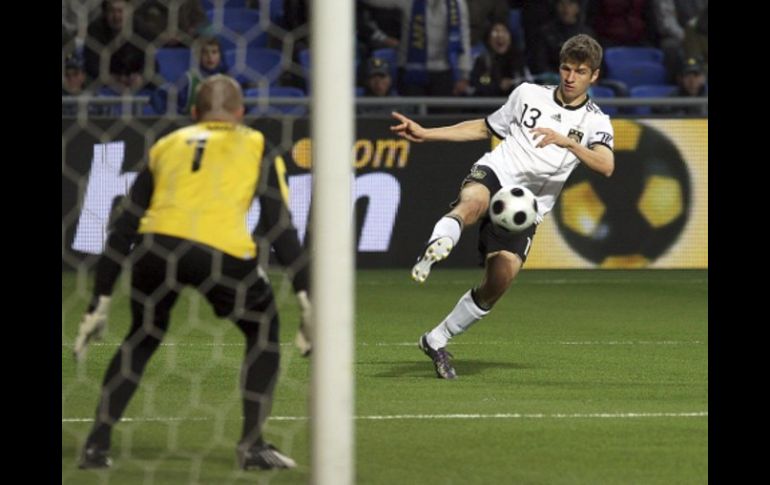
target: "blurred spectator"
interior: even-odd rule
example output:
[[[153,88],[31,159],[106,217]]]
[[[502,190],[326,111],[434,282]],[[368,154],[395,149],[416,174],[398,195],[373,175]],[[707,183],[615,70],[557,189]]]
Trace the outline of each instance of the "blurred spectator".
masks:
[[[63,48],[76,37],[78,28],[77,23],[77,15],[73,4],[73,0],[62,0],[62,46]]]
[[[553,11],[553,4],[551,0],[509,0],[509,6],[513,9],[520,9],[521,16],[520,19],[524,37],[524,46],[519,46],[525,49],[527,64],[533,72],[533,58],[536,46],[541,42],[540,31],[541,26],[553,19],[555,15]]]
[[[65,59],[65,63],[64,76],[62,82],[62,96],[75,96],[87,94],[86,85],[86,77],[84,67],[83,59],[79,56],[72,54]],[[78,104],[62,103],[62,116],[77,116]]]
[[[493,23],[497,22],[508,23],[509,9],[506,3],[500,0],[469,0],[467,3],[469,14],[469,23],[471,35],[471,45],[473,46],[485,41],[485,35]]]
[[[144,67],[145,50],[137,45],[149,39],[149,35],[141,24],[134,21],[132,8],[127,0],[103,0],[101,15],[89,24],[84,52],[85,70],[87,75],[92,79],[98,79],[103,83],[109,80],[99,77],[106,72],[113,72],[112,66],[134,64],[138,65],[138,71],[142,71]],[[102,61],[101,53],[109,54],[108,63]]]
[[[622,46],[640,46],[657,45],[655,37],[654,21],[651,0],[589,0],[587,4],[587,24],[592,26],[597,35],[597,39],[603,47]]]
[[[387,61],[376,57],[371,57],[366,64],[366,69],[364,91],[364,96],[373,96],[377,97],[390,96],[394,95],[392,79],[390,72],[391,67]]]
[[[200,0],[163,1],[155,0],[146,0],[137,7],[135,14],[136,21],[142,24],[149,38],[159,47],[189,47],[199,35],[211,33],[209,22]],[[176,9],[177,23],[177,31],[172,31],[169,20],[174,9]]]
[[[375,7],[400,9],[402,17],[402,31],[398,57],[399,68],[398,85],[399,94],[405,96],[422,96],[426,95],[443,96],[461,95],[467,92],[471,67],[470,34],[468,11],[465,0],[362,0],[367,4]],[[451,62],[456,55],[458,79],[454,75]]]
[[[130,48],[130,44],[125,44],[111,57],[109,71],[111,78],[111,84],[120,91],[130,93],[142,89],[145,85],[144,71],[145,57],[144,53]]]
[[[481,54],[476,60],[471,76],[471,82],[474,95],[487,97],[508,96],[513,89],[523,82],[532,82],[533,78],[524,61],[523,55],[512,42],[511,33],[506,23],[502,22],[494,22],[487,30],[484,38],[487,51]]]
[[[84,69],[84,63],[82,58],[74,54],[66,57],[65,64],[64,78],[62,84],[62,96],[74,96],[79,95],[85,92],[86,75]]]
[[[368,58],[373,50],[381,48],[398,48],[400,41],[400,12],[396,9],[379,9],[364,4],[359,0],[356,3],[356,34],[359,41],[363,46],[363,54]]]
[[[704,72],[708,78],[708,4],[706,7],[694,18],[690,20],[685,28],[684,49],[685,56],[702,59]]]
[[[156,89],[156,85],[144,78],[144,68],[145,58],[144,53],[136,49],[130,44],[125,44],[111,56],[109,70],[110,77],[108,83],[98,89],[97,96],[105,96],[109,97],[118,96],[153,96]],[[92,112],[103,115],[118,116],[123,112],[123,104],[110,104],[98,106]],[[134,114],[141,114],[141,105],[132,104],[132,110]]]
[[[702,97],[707,96],[705,69],[702,60],[697,58],[687,58],[683,63],[677,77],[678,88],[672,94],[672,96],[679,97]],[[659,106],[651,108],[653,113],[699,116],[708,116],[708,107],[705,103],[704,105],[680,106]]]
[[[214,74],[225,74],[228,70],[218,39],[214,37],[202,37],[197,41],[199,48],[198,54],[199,64],[198,68],[186,72],[184,76],[176,83],[169,83],[163,86],[152,95],[151,102],[153,109],[158,113],[165,113],[168,100],[173,98],[173,92],[176,91],[176,111],[181,114],[190,114],[190,109],[195,103],[197,87],[204,79]]]
[[[386,97],[397,96],[397,93],[393,87],[391,72],[391,65],[383,59],[374,57],[368,59],[365,65],[364,88],[363,96],[370,97]],[[398,111],[403,113],[416,114],[416,107],[407,105],[402,106],[384,105],[358,105],[356,108],[357,115],[388,115],[393,111]]]
[[[390,65],[383,59],[372,57],[367,60],[365,68],[364,83],[364,91],[363,96],[370,97],[389,97],[395,94],[392,84],[392,78],[390,72]],[[358,105],[356,108],[356,115],[387,115],[397,108],[387,105]]]
[[[685,29],[688,22],[698,14],[701,9],[707,5],[707,0],[653,0],[653,8],[655,16],[655,22],[659,38],[659,46],[664,54],[664,62],[670,77],[669,82],[674,80],[677,66],[681,62]]]
[[[559,67],[559,58],[562,45],[568,39],[578,34],[586,34],[594,37],[594,31],[582,21],[580,0],[555,0],[556,18],[543,25],[540,29],[539,42],[531,48],[534,52],[530,65],[534,73],[558,73]]]

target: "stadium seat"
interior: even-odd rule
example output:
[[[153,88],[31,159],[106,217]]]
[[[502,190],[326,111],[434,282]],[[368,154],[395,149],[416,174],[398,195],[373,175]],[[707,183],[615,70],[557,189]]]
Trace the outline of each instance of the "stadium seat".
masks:
[[[220,43],[222,52],[235,49],[242,48],[250,49],[253,48],[265,48],[267,45],[267,34],[263,31],[253,31],[247,36],[243,36],[229,32],[220,32],[215,33]]]
[[[604,57],[605,61],[608,65],[617,63],[646,61],[647,62],[654,62],[662,64],[664,57],[662,50],[651,47],[609,47],[604,52]]]
[[[646,98],[667,97],[671,96],[678,87],[674,85],[639,85],[630,89],[630,97],[639,98]],[[639,115],[644,115],[651,114],[651,106],[635,106],[631,108],[631,113]]]
[[[260,18],[260,11],[248,8],[226,8],[222,10],[222,21],[225,26],[237,32],[243,32],[253,26],[259,24]],[[217,9],[211,9],[206,12],[208,18],[212,23],[216,21]]]
[[[248,83],[259,82],[262,78],[266,78],[271,85],[275,84],[279,79],[281,72],[281,65],[282,55],[280,51],[272,49],[262,48],[251,48],[246,51],[243,59],[244,65],[237,65],[238,58],[237,54],[238,50],[230,50],[226,51],[224,57],[226,62],[229,67],[229,72],[243,83]]]
[[[242,39],[241,44],[249,48],[256,47],[267,47],[267,34],[260,25],[260,15],[259,11],[245,8],[239,8],[235,9],[223,9],[222,24],[214,24],[215,18],[215,11],[210,9],[207,13],[208,18],[212,21],[212,29],[214,34],[219,38],[223,51],[225,51],[239,47],[237,41]]]
[[[638,61],[636,62],[625,62],[612,64],[608,63],[607,68],[607,78],[624,82],[629,89],[640,85],[660,85],[666,83],[667,72],[664,66],[656,62],[644,61]]]
[[[249,88],[244,91],[245,98],[284,97],[305,97],[305,93],[302,89],[294,87],[284,87],[277,86],[271,87],[267,91],[260,88]],[[252,105],[247,107],[247,113],[255,115],[288,114],[298,116],[303,116],[307,114],[307,107],[296,105],[272,105],[265,107],[258,105]]]
[[[89,114],[96,115],[116,117],[122,116],[125,106],[121,103],[113,104],[94,104],[89,107]],[[132,102],[130,105],[130,111],[135,116],[154,116],[158,114],[149,102],[141,105]],[[101,86],[96,93],[96,97],[119,97],[123,95],[116,91],[111,86]],[[143,88],[132,95],[138,97],[145,96],[152,97],[153,91],[147,88]]]
[[[615,94],[614,90],[608,87],[604,86],[592,86],[589,90],[589,94],[594,100],[596,102],[596,98],[614,98]],[[618,108],[613,106],[609,106],[605,107],[601,103],[597,102],[596,104],[601,108],[602,112],[609,115],[614,115],[618,113]]]
[[[272,23],[279,25],[283,25],[284,9],[284,0],[270,0],[269,9],[269,17]]]
[[[297,53],[297,59],[299,62],[300,67],[302,67],[302,73],[305,77],[305,85],[307,88],[308,95],[310,92],[310,49],[303,49]]]
[[[592,98],[600,98],[615,97],[615,93],[613,89],[609,87],[596,85],[597,86],[590,86],[589,93]]]
[[[159,74],[168,82],[174,83],[183,76],[186,72],[192,68],[192,54],[190,49],[182,48],[160,48],[156,53],[156,58],[159,68]]]

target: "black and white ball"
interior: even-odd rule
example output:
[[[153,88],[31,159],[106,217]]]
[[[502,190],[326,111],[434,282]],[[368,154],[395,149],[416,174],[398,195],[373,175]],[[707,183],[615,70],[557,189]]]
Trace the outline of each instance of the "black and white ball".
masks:
[[[512,185],[501,188],[491,199],[489,209],[489,216],[494,224],[512,233],[518,233],[528,229],[531,225],[535,223],[537,216],[537,200],[534,194],[530,190],[523,186],[519,185]]]

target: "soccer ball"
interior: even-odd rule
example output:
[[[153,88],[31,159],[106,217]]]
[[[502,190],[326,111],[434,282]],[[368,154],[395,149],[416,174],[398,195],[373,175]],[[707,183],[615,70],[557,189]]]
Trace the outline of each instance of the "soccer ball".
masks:
[[[518,233],[527,229],[535,222],[537,215],[537,201],[535,196],[530,190],[523,186],[519,185],[512,185],[501,188],[492,198],[490,202],[489,215],[493,223],[509,232]]]

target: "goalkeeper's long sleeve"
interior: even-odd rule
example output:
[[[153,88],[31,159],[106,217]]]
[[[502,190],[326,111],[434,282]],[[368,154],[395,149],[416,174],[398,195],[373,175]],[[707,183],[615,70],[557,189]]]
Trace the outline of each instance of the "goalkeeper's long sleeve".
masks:
[[[151,198],[153,186],[153,180],[151,172],[146,167],[138,175],[128,194],[114,211],[108,226],[108,235],[104,250],[97,262],[94,288],[91,302],[88,309],[89,313],[93,311],[100,296],[108,296],[112,294],[115,283],[121,272],[123,264],[137,238],[137,232],[140,220],[149,204]]]
[[[302,291],[309,291],[309,261],[306,253],[300,245],[297,231],[291,220],[291,215],[287,205],[288,187],[285,177],[285,166],[281,157],[276,157],[275,161],[267,167],[265,179],[259,190],[261,208],[259,221],[255,229],[255,235],[268,239],[274,250],[279,263],[286,268],[290,275],[295,293]]]

